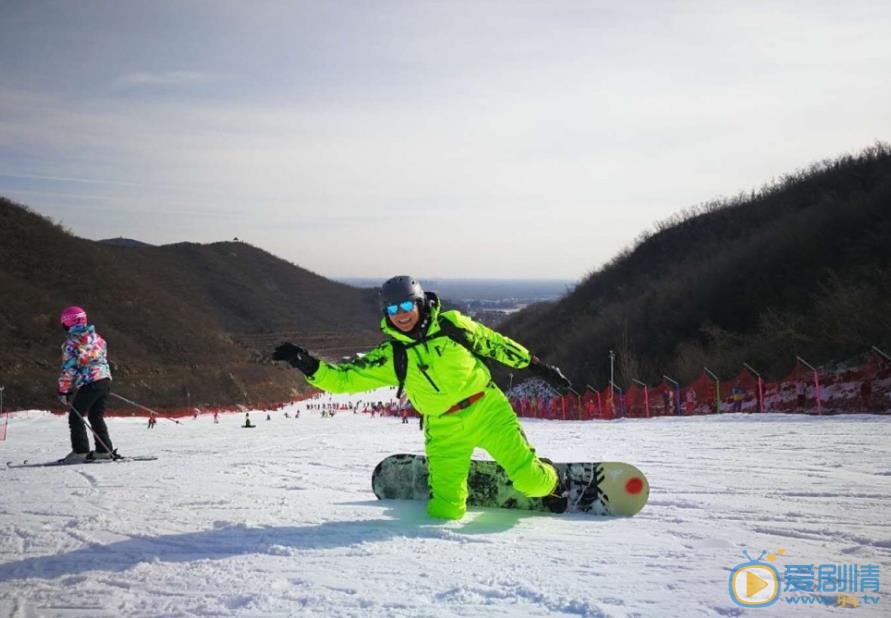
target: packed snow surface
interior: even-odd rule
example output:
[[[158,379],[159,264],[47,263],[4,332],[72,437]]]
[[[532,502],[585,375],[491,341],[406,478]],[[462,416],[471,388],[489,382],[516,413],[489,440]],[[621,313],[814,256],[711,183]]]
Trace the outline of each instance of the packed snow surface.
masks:
[[[423,435],[417,424],[341,411],[330,419],[303,403],[274,413],[252,412],[255,429],[242,429],[244,414],[222,415],[217,425],[209,414],[174,422],[164,418],[150,431],[141,417],[108,419],[113,442],[122,454],[157,454],[158,461],[0,470],[0,616],[546,616],[838,615],[837,607],[791,605],[783,592],[771,607],[746,610],[730,599],[729,580],[733,568],[767,551],[780,575],[788,565],[878,566],[881,590],[860,592],[855,616],[891,616],[891,532],[891,418],[872,416],[727,415],[708,417],[576,422],[522,420],[528,438],[542,455],[561,461],[620,460],[640,466],[651,482],[650,502],[639,515],[627,519],[541,514],[474,508],[459,522],[428,520],[422,502],[377,501],[369,488],[374,464],[390,453],[423,451]],[[56,459],[69,451],[66,419],[34,411],[12,416],[0,453],[4,461]]]

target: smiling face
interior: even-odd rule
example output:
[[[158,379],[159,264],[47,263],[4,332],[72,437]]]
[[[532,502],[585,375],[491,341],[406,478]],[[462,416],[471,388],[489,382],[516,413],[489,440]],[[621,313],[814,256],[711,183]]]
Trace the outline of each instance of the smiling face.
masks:
[[[413,303],[411,311],[402,311],[401,309],[394,315],[388,315],[388,318],[393,326],[405,333],[410,332],[416,325],[420,318],[420,314],[417,303]]]

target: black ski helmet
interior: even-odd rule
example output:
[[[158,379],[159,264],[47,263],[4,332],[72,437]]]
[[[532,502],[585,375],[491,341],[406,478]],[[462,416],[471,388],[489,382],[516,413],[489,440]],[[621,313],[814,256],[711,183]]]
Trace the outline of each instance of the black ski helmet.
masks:
[[[386,307],[407,300],[415,300],[419,307],[423,309],[425,298],[425,294],[423,289],[419,282],[413,277],[406,275],[392,277],[380,287],[379,294],[381,310],[386,316]]]

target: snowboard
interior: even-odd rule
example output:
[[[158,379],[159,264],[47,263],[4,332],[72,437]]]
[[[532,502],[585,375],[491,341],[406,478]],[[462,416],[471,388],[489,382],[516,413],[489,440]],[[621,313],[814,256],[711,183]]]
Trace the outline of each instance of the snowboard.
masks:
[[[646,504],[649,492],[649,484],[644,474],[635,466],[620,462],[554,463],[562,473],[568,474],[569,492],[566,512],[602,516],[631,516],[639,512]],[[514,489],[503,468],[493,461],[472,460],[468,477],[468,506],[487,507],[551,512],[542,498],[529,498]],[[372,488],[378,499],[427,500],[430,496],[426,456],[410,454],[395,454],[387,457],[377,465],[372,475]]]
[[[90,465],[133,462],[138,461],[149,461],[156,460],[157,456],[147,455],[140,455],[138,456],[123,456],[116,459],[107,459],[89,460],[74,462],[67,462],[58,460],[32,463],[27,461],[20,463],[10,461],[6,462],[7,468],[13,469],[20,468],[50,467],[63,466]]]

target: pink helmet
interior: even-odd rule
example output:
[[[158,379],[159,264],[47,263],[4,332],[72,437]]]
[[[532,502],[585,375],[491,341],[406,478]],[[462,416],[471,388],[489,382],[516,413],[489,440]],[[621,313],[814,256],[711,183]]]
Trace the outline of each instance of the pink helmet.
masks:
[[[87,325],[87,314],[83,308],[76,306],[69,306],[62,310],[60,317],[60,322],[66,329],[76,325]]]

